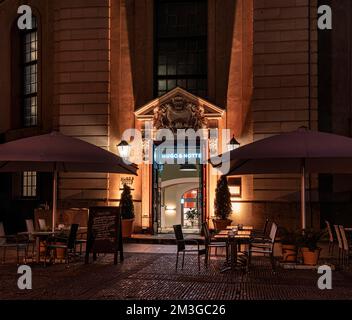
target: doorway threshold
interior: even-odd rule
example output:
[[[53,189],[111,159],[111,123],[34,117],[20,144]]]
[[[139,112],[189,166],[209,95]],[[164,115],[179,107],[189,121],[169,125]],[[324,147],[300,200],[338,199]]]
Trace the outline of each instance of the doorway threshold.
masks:
[[[188,228],[182,227],[182,230],[183,234],[196,234],[200,235],[201,232],[199,228]],[[174,232],[173,228],[160,228],[158,234],[162,235],[165,234],[174,234]]]
[[[123,240],[127,243],[131,243],[152,244],[165,244],[174,245],[176,244],[175,239],[175,237],[173,233],[165,233],[161,234],[157,234],[155,235],[147,234],[133,234],[130,238]],[[184,236],[187,244],[187,240],[196,239],[196,240],[200,240],[202,242],[204,238],[198,233],[198,234],[185,233]]]

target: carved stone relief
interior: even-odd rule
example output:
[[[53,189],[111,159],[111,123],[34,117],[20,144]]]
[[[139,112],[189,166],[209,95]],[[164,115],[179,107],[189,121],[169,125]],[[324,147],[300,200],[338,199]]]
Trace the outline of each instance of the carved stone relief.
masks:
[[[196,131],[207,127],[207,121],[204,115],[204,108],[191,102],[186,100],[183,96],[175,96],[169,101],[155,108],[154,111],[153,123],[155,129],[169,129],[175,132],[179,129],[187,129],[191,128]]]

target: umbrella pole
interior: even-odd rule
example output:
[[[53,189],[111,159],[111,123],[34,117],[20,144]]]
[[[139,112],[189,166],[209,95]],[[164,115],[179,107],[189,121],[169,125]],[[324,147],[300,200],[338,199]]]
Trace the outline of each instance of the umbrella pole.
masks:
[[[306,189],[305,182],[305,166],[303,163],[302,167],[301,176],[301,222],[303,231],[305,228],[306,230],[306,200],[305,193]]]
[[[57,207],[57,181],[58,173],[56,169],[53,174],[53,200],[52,217],[52,232],[56,231],[55,230],[56,215]]]

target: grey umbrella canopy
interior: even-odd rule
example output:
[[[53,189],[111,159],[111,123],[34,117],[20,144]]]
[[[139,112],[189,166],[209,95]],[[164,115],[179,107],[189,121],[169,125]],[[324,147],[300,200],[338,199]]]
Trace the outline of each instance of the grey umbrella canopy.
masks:
[[[302,228],[306,229],[305,198],[305,173],[352,173],[352,139],[347,137],[327,133],[312,131],[305,128],[301,128],[293,132],[285,133],[260,140],[244,146],[230,152],[230,167],[229,171],[222,174],[231,175],[260,174],[301,173],[301,210]]]
[[[129,174],[136,175],[138,168],[135,164],[128,165],[118,156],[101,148],[81,140],[66,136],[57,132],[53,132],[48,134],[26,138],[3,144],[0,145],[0,172],[20,172],[27,171],[50,172],[54,172],[53,191],[53,229],[55,221],[57,200],[57,176],[58,172],[99,172]]]

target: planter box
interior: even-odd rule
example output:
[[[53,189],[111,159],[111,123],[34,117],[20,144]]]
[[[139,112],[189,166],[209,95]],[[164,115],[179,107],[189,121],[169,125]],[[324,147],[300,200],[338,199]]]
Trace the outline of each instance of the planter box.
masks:
[[[133,232],[134,220],[135,219],[122,219],[121,228],[122,226],[122,237],[125,238],[130,238]]]
[[[288,262],[293,263],[297,261],[297,247],[294,245],[288,245],[283,244],[282,247],[282,262]]]
[[[317,265],[318,260],[319,260],[321,249],[322,248],[319,248],[314,251],[310,251],[309,248],[301,248],[301,249],[303,260],[304,265],[308,265],[313,266]]]

